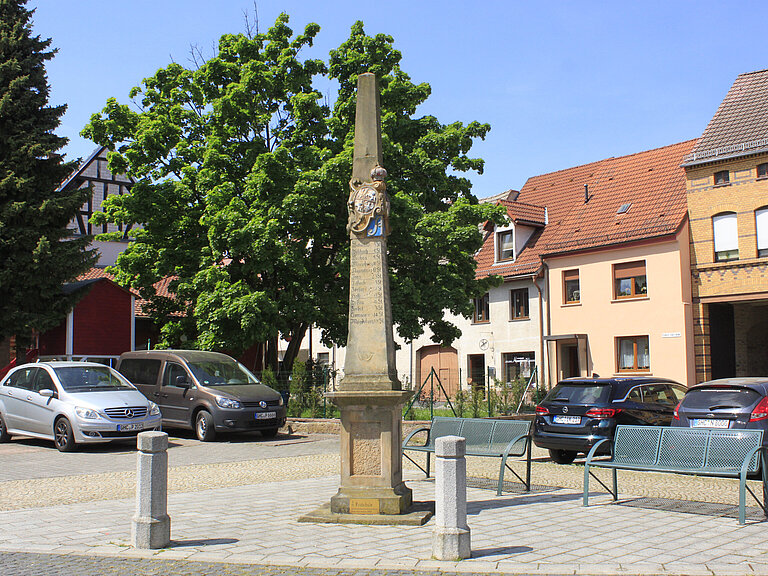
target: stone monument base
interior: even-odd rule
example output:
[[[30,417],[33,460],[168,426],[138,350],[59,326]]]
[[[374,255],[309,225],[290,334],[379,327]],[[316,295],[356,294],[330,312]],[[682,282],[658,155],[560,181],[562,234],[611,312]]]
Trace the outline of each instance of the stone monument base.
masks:
[[[368,514],[336,513],[332,512],[330,504],[326,504],[315,510],[299,518],[299,522],[376,525],[422,526],[434,515],[434,502],[414,502],[410,509],[401,514]]]

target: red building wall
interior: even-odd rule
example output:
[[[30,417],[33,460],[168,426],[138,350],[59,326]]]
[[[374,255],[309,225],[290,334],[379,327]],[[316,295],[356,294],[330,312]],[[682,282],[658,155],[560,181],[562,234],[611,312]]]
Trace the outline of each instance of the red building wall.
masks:
[[[93,284],[84,298],[79,301],[74,310],[74,324],[73,355],[118,355],[131,349],[131,327],[132,309],[131,294],[107,279]]]

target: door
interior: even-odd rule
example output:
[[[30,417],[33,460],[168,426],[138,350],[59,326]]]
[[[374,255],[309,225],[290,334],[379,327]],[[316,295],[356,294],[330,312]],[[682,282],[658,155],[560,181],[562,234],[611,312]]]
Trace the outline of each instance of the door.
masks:
[[[50,374],[43,368],[38,368],[31,389],[26,396],[25,408],[28,420],[28,429],[30,432],[52,436],[55,412],[59,399],[44,397],[39,394],[39,390],[52,390],[56,393],[57,389]]]
[[[483,354],[468,355],[469,369],[469,373],[472,387],[476,389],[484,390],[485,386],[485,355]]]
[[[423,384],[422,397],[429,396],[431,383],[428,379],[433,369],[437,375],[443,388],[450,398],[458,391],[458,358],[457,351],[451,347],[442,347],[435,345],[422,347],[419,351],[419,380],[416,384],[417,388]],[[445,395],[438,385],[437,380],[433,384],[434,399],[445,400]]]
[[[183,365],[173,362],[166,362],[157,402],[160,408],[164,420],[171,422],[191,425],[191,406],[196,395],[194,381]],[[187,386],[178,386],[179,380],[187,383]]]
[[[19,369],[12,373],[0,390],[5,408],[3,415],[7,429],[23,431],[28,431],[28,420],[26,408],[26,397],[31,391],[36,373],[38,369],[36,368]]]
[[[563,378],[577,377],[581,376],[579,364],[578,345],[576,344],[564,344],[561,349],[562,353],[562,362]]]

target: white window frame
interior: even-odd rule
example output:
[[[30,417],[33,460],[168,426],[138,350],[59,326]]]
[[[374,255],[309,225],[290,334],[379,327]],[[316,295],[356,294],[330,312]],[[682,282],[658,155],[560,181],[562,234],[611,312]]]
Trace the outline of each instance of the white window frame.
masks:
[[[768,206],[756,209],[755,214],[756,227],[757,247],[758,255],[759,257],[762,250],[768,252]],[[768,256],[765,252],[764,255]]]
[[[727,260],[738,259],[738,251],[739,247],[738,236],[738,220],[736,212],[727,212],[716,215],[712,217],[713,236],[713,245],[715,261],[718,261],[717,254],[735,251],[736,255],[735,258],[727,258]]]
[[[508,225],[510,226],[497,227],[494,232],[494,264],[504,264],[516,261],[517,252],[515,244],[516,242],[516,233],[514,225]],[[500,235],[505,234],[511,232],[512,234],[512,259],[500,259],[500,248],[499,241]]]

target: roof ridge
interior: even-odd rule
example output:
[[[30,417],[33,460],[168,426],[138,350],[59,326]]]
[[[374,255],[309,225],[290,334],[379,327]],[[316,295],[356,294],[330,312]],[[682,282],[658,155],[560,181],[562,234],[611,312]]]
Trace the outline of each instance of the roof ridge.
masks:
[[[570,171],[579,168],[585,168],[589,166],[602,164],[607,162],[620,160],[652,152],[658,151],[695,142],[699,139],[697,138],[693,138],[687,140],[663,146],[648,149],[633,153],[620,156],[613,156],[584,164],[573,166],[563,169],[537,175],[530,178],[530,179],[542,177]]]
[[[768,68],[760,70],[759,70],[743,73],[738,75],[737,78],[750,75],[768,72]]]

